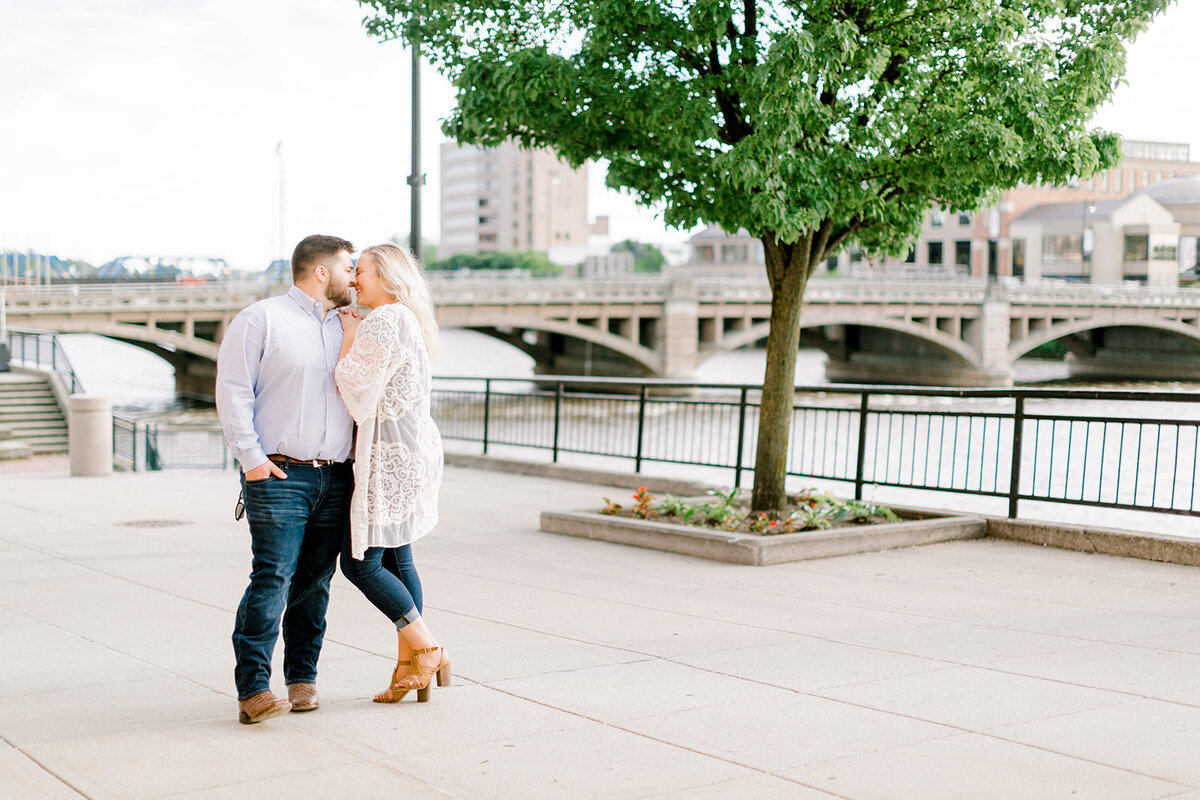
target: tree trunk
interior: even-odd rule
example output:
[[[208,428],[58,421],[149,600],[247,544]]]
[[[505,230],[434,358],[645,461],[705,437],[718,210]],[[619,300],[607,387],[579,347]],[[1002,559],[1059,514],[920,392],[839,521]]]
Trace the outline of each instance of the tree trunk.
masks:
[[[785,245],[770,237],[764,236],[763,240],[769,278],[772,290],[770,328],[767,339],[766,368],[761,397],[751,509],[755,511],[781,510],[785,502],[785,484],[788,448],[795,384],[795,366],[798,352],[802,301],[809,272],[811,240],[808,236],[793,245]]]

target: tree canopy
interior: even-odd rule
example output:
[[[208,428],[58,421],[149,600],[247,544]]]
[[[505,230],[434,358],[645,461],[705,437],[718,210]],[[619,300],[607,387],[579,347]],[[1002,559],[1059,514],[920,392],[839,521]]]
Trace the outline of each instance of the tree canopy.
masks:
[[[683,227],[712,222],[731,232],[744,227],[762,240],[772,303],[755,463],[754,510],[779,508],[783,501],[801,307],[808,276],[819,263],[852,241],[868,252],[899,252],[918,233],[924,213],[934,204],[953,210],[974,210],[1018,183],[1057,183],[1091,174],[1119,160],[1119,137],[1086,127],[1095,110],[1110,96],[1123,75],[1126,43],[1172,0],[557,0],[359,0],[370,10],[364,24],[372,35],[415,40],[457,88],[457,106],[443,129],[460,142],[491,146],[513,137],[529,147],[551,147],[575,167],[590,159],[607,159],[609,186],[628,189],[644,204],[661,207],[667,224]]]
[[[629,252],[634,256],[633,271],[639,273],[654,273],[661,272],[663,266],[666,262],[666,258],[658,247],[652,244],[627,239],[615,244],[610,248],[610,252]]]
[[[456,140],[491,145],[513,136],[527,145],[552,147],[575,167],[592,158],[609,160],[608,184],[629,189],[647,204],[662,204],[666,223],[687,228],[701,222],[768,235],[786,244],[823,231],[815,262],[853,238],[869,250],[898,249],[919,227],[921,216],[933,202],[950,209],[974,209],[998,191],[1021,182],[1056,181],[1087,175],[1119,158],[1117,137],[1085,129],[1094,109],[1108,97],[1124,71],[1124,44],[1171,0],[694,0],[565,0],[361,0],[373,12],[365,22],[371,34],[415,39],[458,89],[458,104],[445,129]]]
[[[561,274],[562,268],[549,260],[545,253],[533,251],[498,251],[483,253],[460,253],[447,258],[427,263],[426,267],[427,271],[452,271],[464,269],[478,271],[524,270],[534,277],[547,277]]]

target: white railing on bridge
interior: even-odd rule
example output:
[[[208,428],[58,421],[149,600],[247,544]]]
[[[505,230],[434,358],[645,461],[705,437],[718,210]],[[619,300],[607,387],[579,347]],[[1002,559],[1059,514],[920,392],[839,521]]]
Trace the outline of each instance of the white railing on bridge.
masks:
[[[7,287],[7,302],[11,311],[30,309],[88,311],[137,310],[156,308],[190,308],[197,307],[240,308],[284,289],[259,282],[217,283],[161,283],[84,284]]]
[[[1090,307],[1105,306],[1129,308],[1147,307],[1188,308],[1200,308],[1200,289],[1076,284],[1060,284],[1056,285],[1016,285],[1004,286],[1002,290],[1010,303],[1020,305],[1073,305]]]
[[[1200,308],[1200,289],[1081,285],[1077,284],[1003,284],[979,278],[938,280],[817,278],[809,282],[804,299],[807,304],[867,303],[978,304],[990,297],[1017,305],[1064,305],[1084,307],[1163,308]],[[675,279],[685,284],[672,289],[672,278],[638,276],[618,283],[610,281],[547,278],[506,281],[493,279],[441,278],[430,280],[437,303],[449,305],[569,305],[585,303],[661,304],[675,291],[694,297],[702,304],[737,302],[768,303],[771,295],[765,278]],[[283,293],[288,285],[248,282],[75,284],[51,286],[6,286],[8,311],[18,314],[35,310],[83,312],[133,311],[159,309],[213,308],[234,311],[265,297]]]

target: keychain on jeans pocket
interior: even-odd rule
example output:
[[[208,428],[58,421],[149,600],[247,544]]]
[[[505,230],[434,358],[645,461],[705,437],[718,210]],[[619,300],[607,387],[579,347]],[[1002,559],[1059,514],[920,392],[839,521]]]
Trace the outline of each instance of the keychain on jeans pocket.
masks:
[[[243,492],[239,490],[239,496],[235,505],[234,514],[235,520],[239,521],[242,520],[245,515],[245,508],[243,496]]]

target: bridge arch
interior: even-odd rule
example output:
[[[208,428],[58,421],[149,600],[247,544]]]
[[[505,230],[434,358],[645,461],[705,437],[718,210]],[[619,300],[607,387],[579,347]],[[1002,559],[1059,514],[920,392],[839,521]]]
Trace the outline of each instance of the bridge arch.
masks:
[[[170,360],[164,353],[181,353],[209,360],[215,363],[219,349],[219,344],[173,331],[126,323],[84,321],[80,323],[68,320],[55,326],[56,331],[63,333],[83,333],[101,336],[141,347]]]
[[[842,325],[885,330],[911,338],[932,346],[954,363],[972,367],[979,366],[979,355],[975,348],[963,340],[937,329],[903,320],[880,317],[866,320],[849,316],[820,314],[813,314],[800,322],[802,331],[834,325]],[[725,335],[719,344],[701,349],[699,361],[703,361],[716,355],[751,345],[767,336],[770,327],[769,322],[763,322],[741,331]],[[832,349],[817,343],[823,349],[832,356],[836,356]]]
[[[1196,343],[1197,355],[1200,355],[1200,330],[1195,326],[1164,318],[1123,321],[1085,319],[1064,323],[1060,323],[1011,343],[1008,352],[1010,362],[1013,362],[1039,347],[1048,343],[1080,334],[1099,330],[1116,328],[1153,330],[1173,334]]]
[[[438,323],[444,328],[455,328],[475,331],[507,343],[533,357],[538,364],[544,364],[556,354],[548,351],[544,343],[530,343],[522,336],[526,332],[556,334],[566,338],[598,347],[607,355],[628,363],[648,375],[660,375],[662,368],[662,356],[653,349],[643,346],[627,338],[596,328],[568,321],[527,317],[501,317],[494,319],[474,315],[468,320],[447,319]]]

